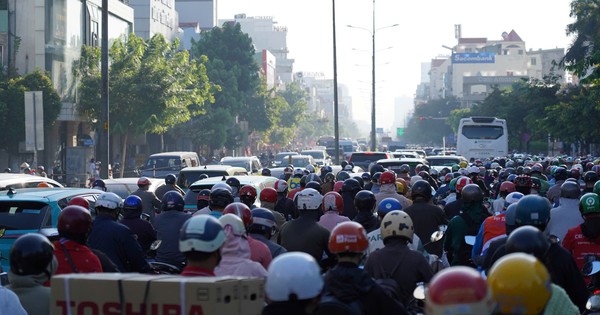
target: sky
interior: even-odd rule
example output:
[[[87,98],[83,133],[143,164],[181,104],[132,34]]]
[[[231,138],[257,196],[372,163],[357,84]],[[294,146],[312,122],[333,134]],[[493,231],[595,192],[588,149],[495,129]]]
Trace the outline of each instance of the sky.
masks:
[[[413,109],[412,98],[421,79],[421,63],[451,52],[441,45],[453,47],[457,42],[454,32],[454,24],[461,24],[462,37],[486,37],[491,40],[499,40],[503,32],[516,31],[525,42],[527,50],[534,49],[568,48],[571,41],[566,34],[566,26],[573,21],[569,16],[571,0],[508,0],[491,2],[478,0],[420,0],[414,1],[392,0],[336,0],[336,21],[338,84],[346,84],[353,101],[353,115],[356,121],[370,121],[371,109],[371,60],[372,40],[371,36],[373,7],[375,7],[376,71],[376,104],[377,127],[393,129],[394,110],[400,111],[404,115]],[[332,1],[324,0],[218,0],[218,19],[231,19],[235,14],[244,13],[248,16],[272,16],[279,26],[288,26],[288,58],[295,58],[294,71],[321,72],[328,78],[333,78]],[[401,100],[401,105],[394,108],[395,98]],[[365,28],[366,30],[348,27],[348,25]]]

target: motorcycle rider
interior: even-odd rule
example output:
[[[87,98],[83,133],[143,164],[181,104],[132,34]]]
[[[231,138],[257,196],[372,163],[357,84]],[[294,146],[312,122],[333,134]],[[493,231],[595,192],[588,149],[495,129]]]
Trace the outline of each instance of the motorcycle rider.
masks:
[[[323,214],[319,219],[318,223],[330,231],[333,230],[334,227],[343,222],[350,221],[348,217],[342,215],[344,207],[343,199],[339,193],[331,191],[327,193],[323,196],[322,203],[322,208]]]
[[[273,211],[265,208],[256,208],[252,210],[252,216],[253,220],[248,230],[249,236],[267,245],[271,254],[272,258],[287,252],[283,247],[271,240],[277,230],[277,228]]]
[[[220,250],[225,241],[225,234],[222,225],[217,219],[212,216],[206,215],[192,217],[184,223],[179,233],[179,250],[186,258],[186,265],[180,274],[183,276],[202,276],[215,277],[214,270],[221,260],[221,255]]]
[[[49,309],[51,303],[50,292],[50,288],[43,285],[55,274],[58,263],[56,258],[53,253],[55,248],[46,237],[37,233],[28,233],[17,238],[11,247],[9,255],[10,269],[8,272],[8,277],[10,284],[6,287],[15,293],[18,297],[22,306],[29,315],[42,315],[51,314]],[[7,303],[3,300],[1,304]]]
[[[200,190],[197,196],[197,210],[204,209],[202,208],[208,207],[209,203],[210,190],[208,189],[204,189]]]
[[[262,189],[260,193],[260,197],[261,207],[267,209],[271,211],[275,219],[276,225],[276,230],[274,234],[271,238],[271,240],[276,241],[279,232],[281,228],[286,221],[285,216],[281,213],[275,210],[275,206],[277,202],[278,194],[276,190],[269,187],[267,187]]]
[[[272,259],[272,257],[269,249],[266,245],[261,242],[254,239],[246,234],[245,237],[247,241],[250,248],[250,260],[260,263],[266,270]],[[244,226],[244,230],[248,231],[250,226],[253,221],[252,213],[249,207],[241,202],[235,202],[228,205],[223,211],[223,215],[228,214],[233,214],[239,217],[242,221]]]
[[[599,178],[597,173],[593,171],[589,171],[584,173],[583,180],[585,184],[585,188],[583,189],[583,193],[593,192],[594,186],[596,182],[597,182]]]
[[[163,197],[161,209],[163,213],[155,218],[154,224],[157,234],[157,239],[161,240],[161,244],[156,253],[156,261],[166,263],[178,267],[182,267],[185,262],[185,255],[179,251],[179,235],[174,231],[180,231],[183,225],[192,215],[183,211],[184,205],[183,197],[177,191],[168,191]]]
[[[376,198],[374,194],[370,191],[366,190],[360,190],[356,195],[354,199],[354,205],[358,212],[356,216],[353,221],[358,223],[362,225],[368,233],[379,228],[379,223],[376,215],[373,213],[376,206]]]
[[[462,198],[462,191],[464,187],[470,184],[473,184],[473,181],[469,178],[465,176],[462,176],[456,179],[455,185],[456,195],[456,200],[448,203],[444,207],[444,212],[448,220],[450,220],[454,217],[460,214],[464,206]]]
[[[581,193],[579,185],[576,182],[566,181],[561,186],[561,193],[559,201],[559,206],[551,209],[550,219],[544,232],[547,236],[556,238],[559,242],[563,240],[568,230],[577,226],[584,222],[584,220],[580,212],[580,197]]]
[[[257,193],[256,188],[255,188],[251,185],[244,185],[240,190],[240,201],[250,208],[251,209],[257,208],[256,207],[255,202],[257,197]]]
[[[328,250],[328,241],[330,233],[327,229],[317,223],[322,201],[322,197],[316,190],[308,188],[300,192],[296,199],[296,206],[300,212],[300,217],[284,224],[278,238],[278,243],[284,247],[288,251],[301,251],[309,254],[318,261],[325,266],[329,262],[321,262],[324,254],[328,257],[332,257]]]
[[[72,205],[64,208],[59,215],[57,227],[59,233],[60,239],[54,242],[54,254],[58,262],[58,267],[55,274],[99,272],[103,271],[101,263],[97,255],[92,252],[86,245],[88,236],[92,227],[92,218],[89,211],[81,206]]]
[[[398,286],[396,292],[400,302],[407,306],[412,297],[412,294],[418,282],[429,282],[433,276],[433,272],[428,262],[421,253],[411,250],[407,245],[413,241],[414,228],[412,220],[406,212],[399,210],[395,210],[386,214],[381,222],[380,229],[383,242],[385,247],[370,253],[365,264],[365,271],[372,277],[376,279],[386,279],[390,278],[394,280]],[[397,259],[397,257],[402,257],[402,259]]]
[[[440,225],[447,225],[448,221],[442,209],[432,204],[432,189],[428,182],[424,181],[418,181],[413,184],[411,192],[411,197],[413,204],[407,208],[403,209],[411,218],[415,227],[415,232],[421,240],[429,240],[431,235],[438,230]],[[424,245],[426,251],[439,257],[442,257],[442,248],[443,244],[440,240],[439,242],[434,242]]]
[[[463,201],[463,208],[461,213],[450,220],[445,236],[444,245],[444,250],[447,251],[448,259],[452,266],[461,265],[470,266],[474,267],[475,265],[471,258],[472,254],[472,246],[465,243],[464,237],[468,235],[476,236],[481,225],[486,217],[484,207],[482,203],[484,197],[481,188],[475,184],[469,184],[462,189],[461,198]]]
[[[177,176],[173,174],[168,174],[165,178],[165,185],[163,185],[157,188],[154,193],[159,200],[162,200],[163,195],[168,191],[174,190],[175,191],[179,192],[182,196],[186,193],[176,184],[177,180]]]
[[[94,180],[91,186],[93,186],[90,188],[94,189],[101,190],[106,192],[107,190],[105,182],[101,179],[97,179],[95,180]]]
[[[359,182],[353,178],[349,178],[344,180],[342,186],[340,194],[342,196],[344,203],[344,210],[342,214],[352,220],[354,219],[358,212],[354,205],[354,199],[356,195],[361,189]]]
[[[314,314],[318,305],[323,287],[323,280],[318,263],[311,255],[301,252],[288,252],[275,258],[269,268],[265,284],[265,292],[268,303],[263,309],[262,315],[278,315],[282,314],[291,315],[309,315]]]
[[[217,218],[221,216],[224,209],[229,204],[234,202],[234,198],[229,190],[222,186],[218,186],[215,184],[211,190],[209,197],[209,203],[208,207],[200,209],[194,213],[194,216],[204,214],[209,214]]]
[[[134,234],[144,253],[148,252],[152,243],[157,240],[157,233],[151,223],[141,218],[143,210],[143,204],[141,198],[135,195],[130,195],[125,200],[123,204],[123,217],[119,222],[124,225],[130,228],[130,229]]]
[[[508,194],[509,194],[516,191],[516,189],[514,183],[507,181],[505,181],[500,184],[499,195],[497,199],[493,201],[493,209],[494,213],[499,213],[504,211],[505,209],[506,198]]]
[[[363,314],[408,314],[400,303],[387,294],[385,290],[371,278],[369,274],[358,267],[368,246],[367,236],[364,228],[356,222],[343,222],[333,229],[329,238],[328,245],[330,252],[336,256],[338,263],[325,274],[325,285],[316,315],[339,314],[344,310],[350,309]]]
[[[379,192],[375,194],[376,199],[378,205],[381,200],[390,197],[397,199],[401,204],[403,208],[408,208],[412,204],[410,200],[397,192],[396,183],[396,177],[394,173],[390,171],[386,171],[381,174],[379,180],[380,188]]]
[[[135,195],[141,198],[143,206],[144,213],[150,215],[150,221],[153,222],[155,217],[156,213],[160,212],[161,206],[161,200],[157,198],[155,194],[149,190],[151,183],[150,179],[146,177],[140,177],[137,182],[138,189],[131,194]]]
[[[293,200],[287,198],[287,194],[288,186],[287,182],[284,180],[279,180],[275,183],[273,188],[277,191],[277,201],[275,205],[274,210],[284,215],[285,219],[289,221],[298,217],[299,215],[298,211]]]
[[[551,202],[554,206],[558,206],[559,202],[561,186],[566,180],[568,178],[568,174],[566,169],[562,167],[557,167],[554,172],[553,176],[555,181],[554,185],[550,187],[546,195],[546,196]]]
[[[240,202],[240,195],[239,197],[241,185],[240,180],[234,177],[230,177],[224,182],[231,187],[231,193],[234,199],[234,202]]]
[[[92,229],[88,238],[88,247],[99,250],[108,256],[121,272],[137,272],[144,273],[149,271],[150,267],[144,258],[145,255],[131,230],[124,225],[116,221],[122,208],[123,200],[117,195],[111,192],[106,192],[99,195],[95,204],[96,216],[93,222]]]

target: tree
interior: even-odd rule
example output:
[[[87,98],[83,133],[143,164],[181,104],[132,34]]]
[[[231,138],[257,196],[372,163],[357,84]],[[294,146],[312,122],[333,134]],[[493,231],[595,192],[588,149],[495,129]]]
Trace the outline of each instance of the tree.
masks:
[[[0,78],[0,123],[3,127],[3,137],[0,138],[0,147],[10,152],[17,152],[19,143],[25,141],[25,122],[24,93],[27,91],[42,91],[43,97],[44,128],[47,130],[54,125],[62,106],[60,97],[54,88],[48,75],[44,73],[41,70],[38,69],[23,76],[16,76],[9,79],[3,74]]]
[[[452,128],[444,121],[449,117],[452,110],[458,108],[459,102],[454,98],[444,98],[446,99],[431,100],[426,103],[415,106],[413,117],[408,123],[405,134],[407,140],[414,143],[429,144],[441,144],[443,137],[453,133]]]
[[[583,79],[588,74],[587,81],[592,82],[600,79],[600,70],[597,65],[600,64],[600,1],[596,0],[572,0],[570,16],[576,21],[567,25],[567,34],[574,37],[574,41],[559,64]]]
[[[192,117],[205,113],[205,103],[214,102],[214,92],[219,88],[209,81],[204,63],[208,61],[204,57],[191,60],[188,51],[178,51],[179,42],[168,43],[160,33],[146,41],[132,34],[128,38],[115,41],[110,49],[110,79],[109,83],[110,103],[110,131],[121,136],[122,150],[122,161],[124,165],[128,136],[146,133],[162,134],[177,125],[189,121]],[[79,80],[79,108],[93,126],[98,127],[102,110],[99,94],[99,48],[82,47],[82,55],[75,68],[75,73]]]

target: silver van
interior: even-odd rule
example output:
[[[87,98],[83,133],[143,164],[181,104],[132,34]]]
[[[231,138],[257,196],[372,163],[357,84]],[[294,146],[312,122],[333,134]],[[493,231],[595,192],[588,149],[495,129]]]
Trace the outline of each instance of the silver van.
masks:
[[[181,169],[192,166],[199,166],[199,158],[197,152],[176,151],[174,152],[166,152],[153,154],[149,156],[142,170],[141,175],[146,177],[163,178],[170,174],[178,176]]]

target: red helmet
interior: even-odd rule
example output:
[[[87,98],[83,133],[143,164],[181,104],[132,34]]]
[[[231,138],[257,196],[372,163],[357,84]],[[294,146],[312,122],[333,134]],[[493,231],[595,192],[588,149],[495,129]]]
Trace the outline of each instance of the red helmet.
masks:
[[[246,197],[252,199],[256,199],[257,195],[257,191],[256,190],[253,186],[249,185],[244,185],[240,190],[239,192],[240,198],[245,196]]]
[[[338,192],[339,194],[341,192],[344,181],[339,181],[335,182],[333,189],[334,192]]]
[[[245,227],[249,227],[252,223],[253,222],[252,215],[250,208],[246,205],[240,202],[235,202],[226,206],[224,210],[223,211],[223,215],[226,214],[233,214],[237,216],[242,219],[243,222]]]
[[[332,211],[336,211],[341,214],[344,210],[344,206],[343,199],[340,194],[334,191],[333,191],[326,193],[323,197],[322,202],[323,212]]]
[[[425,310],[426,314],[464,314],[465,309],[470,310],[469,314],[491,314],[495,306],[492,296],[492,293],[487,283],[477,271],[471,268],[462,266],[455,266],[443,270],[436,274],[430,282],[428,287],[426,301]]]
[[[284,180],[277,180],[274,185],[274,190],[275,188],[276,192],[282,193],[286,191],[288,188],[288,183]]]
[[[357,222],[347,221],[336,225],[331,232],[329,240],[329,249],[331,253],[335,254],[348,252],[353,253],[363,253],[368,248],[369,244],[366,232],[363,226]]]
[[[277,200],[277,191],[273,188],[268,187],[263,189],[262,188],[260,195],[260,201],[263,202],[268,202],[275,203]]]
[[[466,185],[471,184],[473,183],[471,179],[465,176],[461,176],[463,177],[458,178],[455,184],[456,191],[459,193],[463,191],[462,190]]]
[[[503,183],[502,181],[500,188],[500,192],[505,192],[510,193],[516,191],[514,183],[509,181],[504,181]]]
[[[88,209],[77,205],[71,205],[66,207],[60,212],[57,225],[57,228],[60,235],[78,242],[84,244],[91,229],[92,225],[92,218]]]
[[[145,177],[140,177],[137,182],[138,187],[150,185],[151,183],[149,178]]]
[[[77,196],[68,201],[67,206],[75,205],[80,206],[86,209],[89,209],[89,202],[83,197]]]
[[[395,183],[395,180],[396,178],[394,173],[390,171],[386,171],[382,173],[379,180],[380,184],[381,185],[386,184],[390,184]]]

